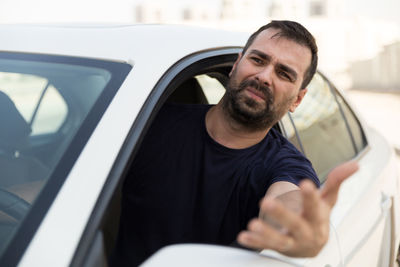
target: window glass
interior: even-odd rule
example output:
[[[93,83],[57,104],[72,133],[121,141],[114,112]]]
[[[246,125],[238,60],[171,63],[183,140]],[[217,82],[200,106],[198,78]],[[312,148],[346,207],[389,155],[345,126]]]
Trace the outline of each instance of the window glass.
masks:
[[[53,85],[49,84],[49,80],[43,77],[36,75],[24,74],[20,73],[0,72],[0,89],[10,97],[19,111],[31,128],[31,136],[39,134],[43,134],[56,132],[62,124],[66,116],[67,110],[66,103],[57,90]]]
[[[35,75],[19,73],[7,72],[0,72],[0,89],[8,95],[12,100],[25,120],[25,121],[30,122],[32,118],[32,116],[40,98],[41,94],[45,88],[48,82],[46,78]]]
[[[50,85],[46,90],[40,103],[39,104],[36,116],[33,118],[32,125],[32,135],[42,134],[49,133],[53,133],[57,131],[61,126],[65,119],[67,115],[67,106],[64,100],[54,86]]]
[[[350,159],[355,156],[355,152],[352,141],[344,120],[334,96],[332,95],[329,84],[325,81],[321,75],[316,74],[308,87],[308,91],[302,102],[292,116],[294,122],[306,155],[312,163],[321,181],[324,182],[327,172],[340,163]]]
[[[357,150],[357,151],[361,151],[367,144],[366,138],[361,126],[358,120],[355,116],[353,112],[345,101],[341,95],[337,94],[337,99],[341,106],[350,128],[352,133]]]
[[[116,92],[131,68],[128,64],[80,58],[73,58],[39,55],[4,53],[0,53],[0,254],[15,255],[15,251],[7,250],[9,242],[23,242],[28,239],[24,237],[19,239],[17,237],[35,229],[27,217],[42,216],[50,205],[52,200],[68,173],[97,123]],[[43,189],[48,189],[46,196],[39,201],[38,197]],[[45,188],[47,180],[56,180],[49,188]],[[34,222],[40,223],[40,219],[34,218]]]

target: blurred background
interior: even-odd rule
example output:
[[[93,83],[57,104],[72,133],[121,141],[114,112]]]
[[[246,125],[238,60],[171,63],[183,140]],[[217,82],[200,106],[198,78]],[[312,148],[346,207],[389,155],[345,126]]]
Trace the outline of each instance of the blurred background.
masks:
[[[198,25],[204,27],[220,28],[228,30],[252,32],[272,19],[286,19],[295,20],[306,26],[316,38],[319,48],[319,68],[334,81],[337,87],[343,90],[367,122],[382,132],[397,149],[397,153],[400,154],[400,15],[400,0],[232,0],[92,0],[0,0],[0,24],[21,23],[56,23],[99,24],[165,23]]]

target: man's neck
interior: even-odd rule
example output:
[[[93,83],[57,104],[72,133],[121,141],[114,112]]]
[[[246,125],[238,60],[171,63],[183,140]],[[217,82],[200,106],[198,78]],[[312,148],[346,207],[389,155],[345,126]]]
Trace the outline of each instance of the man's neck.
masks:
[[[218,104],[210,109],[209,110],[206,115],[206,128],[208,133],[213,140],[222,145],[229,148],[234,149],[241,149],[249,147],[254,145],[262,141],[268,132],[270,128],[265,130],[257,131],[249,130],[249,129],[233,120],[228,114],[226,114],[222,108],[222,105]]]

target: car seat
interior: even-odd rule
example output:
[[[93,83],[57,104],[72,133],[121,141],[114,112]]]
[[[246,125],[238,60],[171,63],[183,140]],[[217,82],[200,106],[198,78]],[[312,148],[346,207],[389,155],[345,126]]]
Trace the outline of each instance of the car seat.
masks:
[[[5,92],[0,91],[0,187],[7,187],[19,184],[27,183],[47,178],[49,174],[48,168],[38,160],[31,156],[26,155],[22,152],[30,147],[29,136],[31,132],[31,128],[19,112],[14,103]]]

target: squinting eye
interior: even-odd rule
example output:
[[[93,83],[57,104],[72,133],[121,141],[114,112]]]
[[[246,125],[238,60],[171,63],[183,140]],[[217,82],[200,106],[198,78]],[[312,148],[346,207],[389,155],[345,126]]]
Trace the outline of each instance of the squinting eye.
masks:
[[[279,75],[290,81],[293,80],[291,78],[286,72],[282,71],[278,71]]]
[[[259,64],[261,64],[263,61],[261,59],[254,57],[250,58],[255,62]]]

